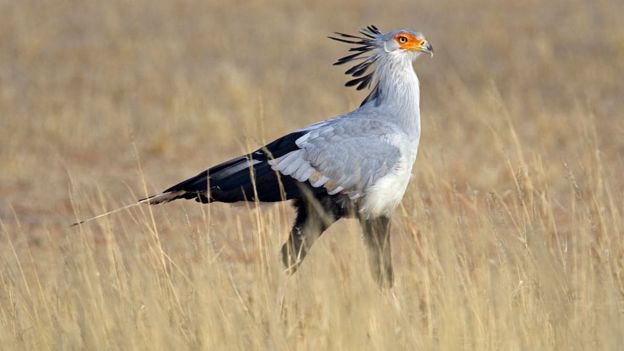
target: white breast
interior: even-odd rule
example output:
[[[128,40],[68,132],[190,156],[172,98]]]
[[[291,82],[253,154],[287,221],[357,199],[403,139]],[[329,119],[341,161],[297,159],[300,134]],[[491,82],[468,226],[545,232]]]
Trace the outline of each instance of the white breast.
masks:
[[[402,156],[392,172],[381,178],[372,186],[366,190],[365,194],[359,203],[359,212],[366,218],[372,218],[380,216],[389,216],[399,204],[403,197],[412,174],[411,171],[415,158],[416,157]]]

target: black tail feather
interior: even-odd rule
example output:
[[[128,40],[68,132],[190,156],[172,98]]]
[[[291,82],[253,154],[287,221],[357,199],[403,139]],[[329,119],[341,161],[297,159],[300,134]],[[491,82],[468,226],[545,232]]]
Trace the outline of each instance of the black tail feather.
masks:
[[[242,201],[251,201],[274,202],[303,197],[302,187],[313,193],[325,192],[324,188],[314,188],[308,183],[302,183],[289,176],[285,176],[272,169],[270,161],[298,149],[295,141],[306,132],[295,132],[274,141],[250,154],[230,160],[215,166],[175,185],[158,194],[144,200],[152,204],[168,202],[178,199],[194,199],[201,203],[220,202],[232,203]]]

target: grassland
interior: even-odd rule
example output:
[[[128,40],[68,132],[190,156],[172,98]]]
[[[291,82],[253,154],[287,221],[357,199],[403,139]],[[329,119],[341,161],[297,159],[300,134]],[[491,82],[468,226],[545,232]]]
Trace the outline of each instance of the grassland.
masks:
[[[392,2],[350,1],[301,4],[289,1],[41,1],[0,1],[0,343],[3,349],[60,350],[85,349],[336,350],[619,350],[624,344],[624,60],[624,1],[480,1]],[[346,77],[331,64],[346,48],[324,38],[334,30],[349,32],[372,22],[385,30],[404,26],[423,31],[437,51],[434,59],[422,58],[415,63],[422,87],[423,134],[413,180],[392,224],[396,285],[391,291],[380,291],[369,277],[357,225],[346,220],[332,227],[315,246],[300,271],[292,277],[284,276],[278,254],[294,215],[287,203],[250,210],[223,205],[200,206],[191,202],[136,208],[78,228],[67,227],[73,220],[118,207],[291,130],[354,108],[364,95],[341,87]]]

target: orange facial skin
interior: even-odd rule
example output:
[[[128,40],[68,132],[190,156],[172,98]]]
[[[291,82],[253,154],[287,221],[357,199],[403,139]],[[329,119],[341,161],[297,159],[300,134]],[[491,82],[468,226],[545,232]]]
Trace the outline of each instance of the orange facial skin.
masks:
[[[422,49],[426,44],[425,40],[418,39],[408,33],[402,32],[395,35],[394,39],[399,45],[401,49],[412,51],[422,51]]]

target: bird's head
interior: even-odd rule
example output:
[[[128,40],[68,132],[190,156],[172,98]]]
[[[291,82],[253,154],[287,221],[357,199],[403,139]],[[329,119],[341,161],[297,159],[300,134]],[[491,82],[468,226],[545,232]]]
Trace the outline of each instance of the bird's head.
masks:
[[[359,31],[360,36],[335,32],[336,36],[331,36],[328,38],[348,44],[356,45],[349,49],[350,54],[337,60],[333,65],[340,65],[354,61],[360,61],[344,73],[355,78],[347,82],[345,86],[356,86],[360,90],[370,86],[374,77],[374,71],[369,71],[369,69],[374,63],[387,58],[412,61],[423,53],[433,56],[433,49],[431,45],[421,33],[406,29],[399,29],[384,34],[380,32],[376,26],[371,25]]]
[[[383,48],[385,52],[398,52],[408,56],[413,59],[417,58],[422,52],[433,56],[433,49],[430,43],[427,41],[422,33],[412,31],[405,29],[400,29],[388,33],[382,36],[381,41],[383,44]]]

